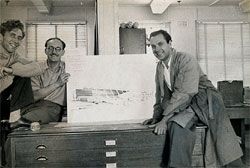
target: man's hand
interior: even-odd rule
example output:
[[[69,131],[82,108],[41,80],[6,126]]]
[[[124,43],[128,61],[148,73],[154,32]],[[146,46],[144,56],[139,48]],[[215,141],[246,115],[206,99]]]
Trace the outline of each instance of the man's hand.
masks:
[[[0,70],[0,77],[5,77],[3,76],[11,75],[13,72],[14,71],[10,68],[5,67],[1,67]]]
[[[155,126],[154,133],[158,135],[162,135],[166,134],[167,128],[167,124],[165,120],[161,120],[161,121],[155,124]]]
[[[69,73],[64,73],[62,74],[58,77],[58,78],[56,82],[46,87],[38,89],[38,90],[33,91],[34,99],[36,101],[43,99],[54,91],[58,88],[61,87],[67,82],[70,75]]]
[[[145,120],[143,123],[143,125],[148,125],[149,128],[154,128],[155,126],[154,132],[155,134],[160,135],[166,134],[167,128],[167,122],[169,118],[165,116],[166,117],[163,117],[161,121],[157,123],[157,120],[152,118],[150,119]]]
[[[68,79],[70,75],[69,73],[65,73],[61,74],[57,81],[57,83],[60,85],[58,86],[62,86],[69,81],[68,80]]]
[[[146,125],[155,125],[153,124],[157,123],[156,119],[151,118],[146,120],[141,124]]]

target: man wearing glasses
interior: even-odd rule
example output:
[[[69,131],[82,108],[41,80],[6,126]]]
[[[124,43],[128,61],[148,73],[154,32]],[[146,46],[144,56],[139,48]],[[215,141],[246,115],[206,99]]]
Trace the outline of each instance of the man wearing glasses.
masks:
[[[59,38],[51,38],[46,41],[45,46],[45,53],[47,56],[47,64],[49,68],[42,74],[31,78],[32,86],[34,97],[35,103],[31,104],[32,105],[27,106],[21,110],[21,118],[23,118],[33,122],[38,120],[41,124],[45,124],[51,122],[56,122],[60,120],[61,113],[62,107],[66,105],[66,89],[65,85],[69,78],[69,74],[65,72],[65,63],[61,61],[61,57],[64,55],[65,51],[66,44]]]

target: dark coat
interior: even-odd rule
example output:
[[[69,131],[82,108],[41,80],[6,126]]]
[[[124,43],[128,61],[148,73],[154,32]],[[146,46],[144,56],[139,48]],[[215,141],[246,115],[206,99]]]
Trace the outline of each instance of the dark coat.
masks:
[[[162,116],[172,116],[169,121],[174,121],[183,127],[192,119],[195,114],[196,114],[201,122],[208,126],[206,137],[205,156],[205,164],[209,167],[216,167],[216,165],[224,165],[241,157],[243,153],[240,146],[225,109],[223,101],[219,93],[215,88],[207,77],[202,71],[196,59],[191,56],[184,53],[177,52],[173,49],[170,68],[171,91],[164,82],[164,79],[162,67],[163,67],[161,62],[158,63],[156,71],[156,95],[155,93],[156,102],[154,106],[154,118],[159,120]]]

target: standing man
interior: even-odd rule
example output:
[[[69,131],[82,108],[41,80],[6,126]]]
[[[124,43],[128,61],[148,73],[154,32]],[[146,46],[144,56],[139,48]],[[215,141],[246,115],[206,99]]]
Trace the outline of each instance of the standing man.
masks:
[[[25,119],[31,121],[39,121],[42,125],[50,122],[56,122],[60,119],[63,106],[67,105],[66,104],[66,89],[65,85],[69,78],[69,74],[65,72],[65,63],[61,61],[61,57],[64,55],[65,51],[66,44],[59,38],[51,38],[46,41],[45,46],[45,52],[47,56],[47,61],[46,61],[48,68],[43,74],[31,78],[32,84],[32,88],[33,90],[35,103],[21,109],[21,119]],[[14,127],[15,123],[12,124]]]
[[[208,130],[206,134],[205,159],[205,163],[206,167],[214,167],[227,165],[229,163],[238,159],[242,156],[242,151],[236,137],[236,135],[232,127],[228,116],[225,110],[222,98],[211,82],[203,72],[195,58],[185,53],[177,52],[171,47],[171,37],[166,31],[160,30],[150,34],[150,44],[154,54],[159,61],[157,65],[155,78],[156,86],[156,102],[154,106],[154,111],[153,118],[146,120],[143,124],[155,127],[154,132],[156,135],[168,133],[170,138],[169,140],[170,146],[170,154],[168,164],[169,167],[191,167],[192,157],[195,141],[195,127],[198,121],[208,126]]]

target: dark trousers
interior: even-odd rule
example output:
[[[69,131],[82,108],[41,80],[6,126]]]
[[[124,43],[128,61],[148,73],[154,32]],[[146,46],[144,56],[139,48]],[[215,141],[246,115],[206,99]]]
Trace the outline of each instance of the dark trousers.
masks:
[[[27,106],[22,109],[21,110],[21,114],[22,118],[28,119],[30,121],[34,121],[32,122],[38,121],[42,124],[46,124],[50,122],[57,122],[61,119],[62,107],[61,105],[54,103],[50,101],[44,100],[40,100],[36,102]]]
[[[59,105],[55,103],[45,100],[40,100],[21,109],[21,117],[29,120],[33,122],[38,121],[42,124],[46,124],[50,122],[57,122],[61,120],[62,110],[62,106]],[[11,162],[11,151],[10,140],[8,137],[5,144],[5,156],[7,163],[6,167],[12,167],[10,166]]]
[[[33,94],[32,89],[31,82],[30,78],[25,78],[16,76],[14,79],[12,84],[0,94],[0,99],[1,107],[0,105],[1,113],[0,111],[1,119],[1,120],[5,119],[9,119],[9,115],[11,111],[17,110],[22,108],[34,102]]]
[[[30,78],[24,78],[16,76],[13,81],[13,82],[10,86],[0,93],[0,121],[9,119],[10,113],[12,111],[20,109],[34,102],[33,95]],[[7,137],[8,132],[2,127],[2,122],[0,131],[1,139],[0,147],[1,151],[1,162],[4,162],[4,158],[3,153],[4,150],[3,145]]]
[[[196,116],[187,124],[188,125],[184,128],[175,122],[169,122],[168,125],[169,145],[169,156],[168,163],[169,167],[183,167],[188,168],[186,167],[191,167],[192,161],[192,155],[195,143],[196,136],[195,131],[197,121],[197,117]]]

